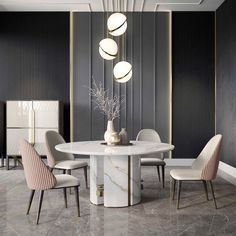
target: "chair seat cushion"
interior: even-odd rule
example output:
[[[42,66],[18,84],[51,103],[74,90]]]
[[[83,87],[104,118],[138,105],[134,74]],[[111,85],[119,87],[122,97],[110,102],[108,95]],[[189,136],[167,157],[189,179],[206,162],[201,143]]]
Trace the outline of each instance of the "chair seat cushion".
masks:
[[[170,172],[171,177],[177,180],[201,180],[201,171],[199,170],[197,170],[189,168],[190,169],[172,169]]]
[[[141,165],[144,166],[153,166],[166,165],[165,161],[159,158],[141,158]]]
[[[59,175],[55,175],[55,176],[57,183],[54,187],[54,188],[58,189],[56,188],[61,188],[70,187],[79,186],[80,184],[79,180],[75,177],[67,174],[61,174]]]
[[[80,161],[74,160],[67,160],[63,161],[57,162],[55,166],[54,167],[54,168],[59,169],[63,169],[70,170],[77,169],[82,167],[86,167],[88,165],[87,162]]]

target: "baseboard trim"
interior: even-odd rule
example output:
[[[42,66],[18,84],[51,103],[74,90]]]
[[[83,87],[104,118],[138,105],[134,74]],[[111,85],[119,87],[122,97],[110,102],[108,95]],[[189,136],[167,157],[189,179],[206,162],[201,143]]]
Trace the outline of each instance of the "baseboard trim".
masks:
[[[236,185],[236,168],[229,165],[221,161],[220,161],[217,175],[229,182],[235,185]],[[175,158],[170,159],[166,158],[168,159],[165,159],[166,165],[170,167],[184,167],[191,166],[194,160],[195,159],[173,159]],[[80,157],[76,160],[85,161],[90,165],[90,161],[89,157]],[[11,158],[10,160],[10,164],[13,164],[13,160]]]
[[[229,165],[221,161],[220,162],[219,164],[218,175],[221,177],[231,183],[235,185],[236,185],[236,168]]]
[[[173,159],[165,159],[166,165],[169,166],[191,166],[194,160],[195,159],[177,159],[171,158]]]
[[[229,182],[235,185],[236,185],[236,168],[233,167],[221,161],[220,161],[217,175]],[[167,166],[172,167],[184,167],[191,166],[194,160],[195,159],[173,159],[175,158],[170,159],[166,158],[165,161]],[[79,158],[79,160],[87,161],[89,165],[89,158]]]

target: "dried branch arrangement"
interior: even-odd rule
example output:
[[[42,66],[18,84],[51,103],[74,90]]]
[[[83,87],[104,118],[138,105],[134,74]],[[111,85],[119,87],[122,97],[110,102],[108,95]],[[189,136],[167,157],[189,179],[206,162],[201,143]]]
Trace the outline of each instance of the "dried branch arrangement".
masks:
[[[124,97],[120,97],[116,95],[112,96],[109,91],[109,89],[105,90],[100,81],[99,85],[96,84],[95,80],[93,80],[93,84],[92,88],[89,88],[89,92],[91,96],[92,96],[95,103],[95,109],[97,109],[98,108],[101,112],[102,114],[106,115],[107,119],[112,121],[113,120],[120,117],[121,103],[122,105],[125,101],[125,99]]]

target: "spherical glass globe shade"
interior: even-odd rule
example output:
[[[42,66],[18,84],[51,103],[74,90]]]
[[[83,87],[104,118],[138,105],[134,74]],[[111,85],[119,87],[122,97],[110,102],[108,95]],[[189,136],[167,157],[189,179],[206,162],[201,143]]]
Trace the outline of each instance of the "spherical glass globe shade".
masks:
[[[110,60],[114,59],[117,55],[118,49],[117,43],[112,39],[108,38],[104,38],[106,39],[101,40],[99,44],[99,52],[102,58],[107,59],[105,60]]]
[[[124,83],[131,79],[132,75],[132,65],[129,63],[125,61],[120,61],[122,62],[118,62],[115,66],[113,70],[113,73],[116,81],[122,83]]]
[[[119,36],[123,34],[126,31],[127,27],[127,19],[125,15],[121,13],[114,13],[108,18],[107,23],[108,31],[111,35],[115,36]]]

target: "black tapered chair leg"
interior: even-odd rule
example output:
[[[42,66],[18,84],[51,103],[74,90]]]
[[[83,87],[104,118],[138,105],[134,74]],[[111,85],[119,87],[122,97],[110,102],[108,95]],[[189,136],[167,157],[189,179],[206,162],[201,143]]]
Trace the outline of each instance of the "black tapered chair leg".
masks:
[[[27,213],[26,212],[27,216],[29,214],[32,202],[35,192],[35,190],[31,190],[31,192],[28,206]]]
[[[41,190],[40,193],[39,202],[38,211],[37,215],[36,224],[38,224],[40,216],[41,208],[44,194],[44,190]]]
[[[172,200],[174,200],[175,194],[176,185],[176,181],[173,177],[172,179],[173,183],[172,184]]]
[[[202,180],[204,188],[207,201],[209,201],[208,192],[207,186],[207,182],[204,180]]]
[[[159,182],[161,181],[160,178],[160,171],[159,166],[157,166],[157,170]]]
[[[87,172],[87,166],[85,166],[84,169],[84,175],[86,187],[88,190],[88,185]]]
[[[181,189],[182,181],[181,180],[177,180],[177,209],[179,209],[180,201],[180,197]]]
[[[66,174],[71,175],[71,170],[69,168],[66,172]],[[71,195],[72,191],[71,193],[71,188],[69,188],[69,192]]]
[[[75,188],[74,186],[75,195],[75,199],[77,207],[78,217],[80,217],[80,210],[79,195],[79,189],[77,185]]]
[[[164,189],[165,187],[165,167],[166,166],[162,165],[162,179],[163,183],[162,184]]]
[[[214,203],[216,209],[217,209],[217,205],[215,197],[214,190],[213,186],[212,181],[208,181],[210,182],[210,186],[211,190]]]
[[[65,204],[65,208],[67,208],[67,193],[66,188],[63,188],[64,200]]]

